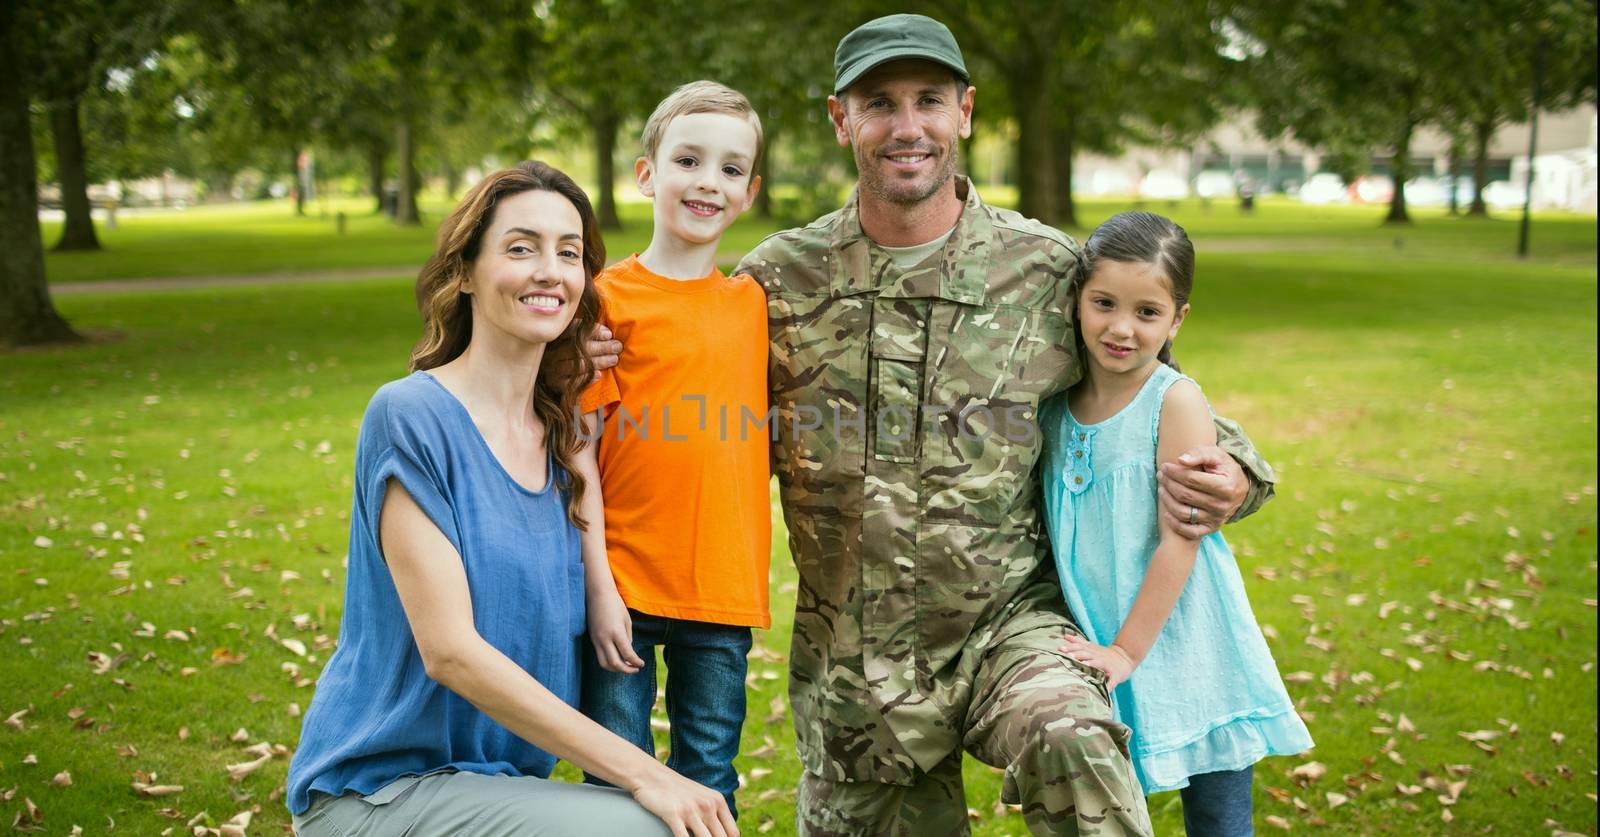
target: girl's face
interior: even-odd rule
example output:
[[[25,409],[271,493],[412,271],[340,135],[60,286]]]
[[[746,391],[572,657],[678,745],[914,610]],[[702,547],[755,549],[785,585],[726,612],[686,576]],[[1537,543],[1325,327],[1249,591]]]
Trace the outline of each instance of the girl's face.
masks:
[[[1190,307],[1186,304],[1179,309],[1174,303],[1167,279],[1156,264],[1101,260],[1081,290],[1078,299],[1080,330],[1090,365],[1114,374],[1129,374],[1145,370],[1154,362],[1166,341],[1174,339]]]
[[[572,203],[558,192],[533,190],[501,198],[485,233],[463,291],[472,295],[473,339],[513,340],[532,345],[544,345],[559,338],[575,316],[585,284],[582,218]]]

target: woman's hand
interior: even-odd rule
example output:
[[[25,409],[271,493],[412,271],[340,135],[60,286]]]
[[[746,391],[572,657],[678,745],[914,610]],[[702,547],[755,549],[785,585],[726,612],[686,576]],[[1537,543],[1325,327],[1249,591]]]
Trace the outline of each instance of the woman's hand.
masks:
[[[614,587],[603,589],[591,589],[588,593],[586,607],[589,633],[601,667],[608,671],[627,674],[635,673],[643,667],[644,662],[633,649],[632,639],[631,618],[624,603]]]
[[[739,831],[723,796],[718,792],[685,778],[663,766],[659,772],[653,770],[651,778],[632,790],[632,796],[639,804],[661,819],[676,837],[738,837]]]
[[[1114,689],[1129,678],[1136,665],[1128,654],[1120,647],[1115,644],[1104,646],[1092,643],[1079,635],[1068,635],[1059,650],[1075,661],[1102,671],[1107,675],[1107,689]]]

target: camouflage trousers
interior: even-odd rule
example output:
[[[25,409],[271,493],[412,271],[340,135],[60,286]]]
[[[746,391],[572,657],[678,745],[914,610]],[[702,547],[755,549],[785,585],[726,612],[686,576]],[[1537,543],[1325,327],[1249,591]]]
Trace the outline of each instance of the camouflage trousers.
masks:
[[[1034,835],[1151,835],[1151,827],[1144,798],[1128,756],[1129,730],[1113,719],[1102,679],[1057,652],[1064,628],[1059,625],[1038,625],[1007,637],[981,654],[974,675],[972,699],[964,720],[963,748],[985,764],[1005,769],[1001,800],[1020,805],[1028,827]],[[962,752],[958,750],[906,786],[867,782],[835,782],[804,771],[798,794],[798,833],[807,837],[878,837],[932,837],[968,834],[968,819],[961,772]]]

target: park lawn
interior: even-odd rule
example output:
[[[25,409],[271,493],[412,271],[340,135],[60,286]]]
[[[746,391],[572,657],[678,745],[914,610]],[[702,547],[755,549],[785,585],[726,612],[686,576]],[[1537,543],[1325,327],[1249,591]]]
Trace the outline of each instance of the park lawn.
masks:
[[[122,214],[115,229],[96,224],[104,250],[87,253],[45,252],[49,282],[62,284],[91,280],[341,271],[393,267],[397,275],[413,275],[433,250],[436,227],[453,207],[438,201],[423,204],[424,225],[404,228],[371,211],[370,198],[339,198],[310,203],[306,216],[296,218],[288,201],[278,200]],[[1384,245],[1396,259],[1426,258],[1440,253],[1503,260],[1515,255],[1517,219],[1508,213],[1489,220],[1446,217],[1440,208],[1414,208],[1415,224],[1405,227],[1381,227],[1382,206],[1307,206],[1286,198],[1262,198],[1255,212],[1241,213],[1232,201],[1135,202],[1098,198],[1079,201],[1080,226],[1068,230],[1082,240],[1096,224],[1118,211],[1136,207],[1167,214],[1185,226],[1205,254],[1207,243],[1222,251],[1274,249],[1305,250]],[[1531,235],[1535,254],[1544,261],[1594,265],[1594,217],[1560,213],[1542,213]],[[618,202],[625,229],[605,234],[611,261],[641,250],[648,244],[651,224],[650,205],[635,199]],[[719,260],[726,266],[784,223],[745,214],[725,235]],[[980,192],[1003,206],[1014,203],[1014,189],[980,187]],[[59,237],[59,222],[42,226],[47,247]],[[337,214],[346,216],[346,233],[337,233]],[[619,199],[633,194],[619,187]]]
[[[1280,496],[1261,514],[1228,529],[1258,616],[1318,745],[1309,755],[1265,760],[1256,771],[1257,824],[1353,834],[1596,832],[1596,320],[1595,227],[1591,220],[1537,225],[1572,248],[1525,264],[1498,253],[1509,222],[1445,222],[1397,251],[1390,230],[1320,234],[1283,252],[1202,252],[1192,315],[1175,352],[1223,413],[1240,420],[1281,471]],[[288,760],[276,757],[234,783],[226,768],[252,760],[245,747],[262,741],[293,748],[316,675],[338,633],[354,436],[366,400],[379,384],[401,375],[417,326],[409,284],[388,281],[64,297],[57,304],[81,328],[121,334],[114,342],[10,354],[0,388],[0,648],[0,718],[0,800],[0,819],[36,805],[44,830],[183,831],[192,817],[214,824],[255,808],[255,831],[269,834],[288,821],[280,797]],[[773,630],[757,633],[741,767],[744,829],[790,834],[797,765],[783,687],[795,577],[780,533],[773,554]],[[996,806],[1001,776],[969,762],[968,793],[977,835],[1023,834],[1021,818]],[[1175,793],[1150,800],[1159,834],[1182,832]],[[1264,216],[1259,235],[1299,240],[1302,221]],[[184,787],[173,796],[143,798],[130,787],[135,779]],[[1243,223],[1213,207],[1217,228]]]
[[[428,202],[421,207],[425,223],[415,227],[398,227],[384,215],[372,213],[370,198],[345,198],[309,204],[306,216],[294,216],[291,202],[281,200],[202,206],[189,209],[120,214],[115,230],[98,221],[97,230],[104,250],[89,253],[46,250],[47,279],[53,284],[92,280],[241,275],[352,270],[393,267],[397,275],[413,275],[433,251],[437,227],[454,206]],[[644,249],[650,240],[651,216],[649,203],[619,202],[624,229],[605,234],[610,261]],[[743,253],[778,226],[746,215],[723,238],[727,253]],[[41,232],[47,249],[59,238],[59,223],[45,223]],[[345,213],[345,234],[337,232],[337,215]]]

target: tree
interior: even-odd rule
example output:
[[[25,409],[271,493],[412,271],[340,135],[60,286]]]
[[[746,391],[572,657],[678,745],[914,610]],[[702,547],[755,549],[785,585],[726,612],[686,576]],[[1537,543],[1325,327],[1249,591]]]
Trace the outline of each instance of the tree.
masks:
[[[1213,5],[1195,0],[1161,3],[1150,0],[1115,0],[1100,5],[1029,0],[1022,5],[940,0],[938,13],[952,29],[970,60],[986,121],[1009,115],[1019,134],[1014,150],[1019,212],[1064,227],[1078,224],[1072,189],[1073,160],[1080,151],[1116,152],[1130,143],[1166,145],[1187,141],[1217,122],[1228,102],[1229,79],[1237,68],[1221,54],[1224,39],[1213,25]]]
[[[1453,133],[1469,135],[1473,158],[1474,192],[1468,216],[1488,217],[1482,193],[1488,179],[1488,150],[1491,139],[1503,124],[1527,120],[1531,111],[1535,63],[1542,51],[1545,61],[1544,108],[1559,111],[1595,97],[1595,68],[1596,4],[1591,0],[1483,0],[1457,8],[1458,35],[1439,45],[1447,54],[1451,70],[1442,77],[1440,126]]]
[[[0,346],[14,346],[80,339],[54,308],[46,279],[38,218],[36,169],[29,109],[27,63],[20,59],[23,53],[16,5],[0,4]]]
[[[1307,144],[1337,150],[1390,148],[1394,191],[1384,223],[1410,224],[1404,186],[1411,172],[1411,143],[1417,127],[1437,119],[1442,109],[1444,78],[1452,71],[1441,44],[1458,33],[1454,18],[1460,5],[1448,0],[1308,0],[1296,4],[1266,1],[1236,8],[1234,19],[1246,35],[1264,48],[1253,61],[1258,126],[1268,138],[1291,133]]]
[[[46,106],[53,140],[55,161],[65,218],[58,250],[100,250],[93,223],[88,195],[89,152],[84,140],[82,109],[85,98],[103,84],[106,68],[140,54],[157,43],[169,20],[171,9],[167,2],[138,3],[133,0],[14,0],[18,29],[13,42],[22,60],[32,68],[30,94]]]
[[[371,39],[381,36],[382,7],[375,4],[345,3],[331,0],[243,0],[227,4],[196,3],[185,10],[184,28],[193,33],[209,59],[215,78],[214,91],[237,99],[239,111],[250,117],[241,128],[249,145],[270,150],[296,182],[295,214],[304,214],[305,191],[298,184],[299,158],[326,121],[341,117],[331,109],[337,99],[335,86],[345,64],[368,48]]]
[[[640,54],[654,45],[673,44],[677,29],[647,0],[550,0],[544,18],[538,71],[542,79],[538,92],[572,126],[586,133],[594,155],[597,185],[596,213],[601,227],[614,230],[622,227],[615,200],[615,162],[619,129],[629,117],[654,105],[645,92],[656,81],[683,63],[679,60],[662,69]],[[648,39],[635,36],[639,31],[649,32]],[[657,29],[658,23],[667,23],[667,29]],[[699,14],[690,18],[704,23]]]

